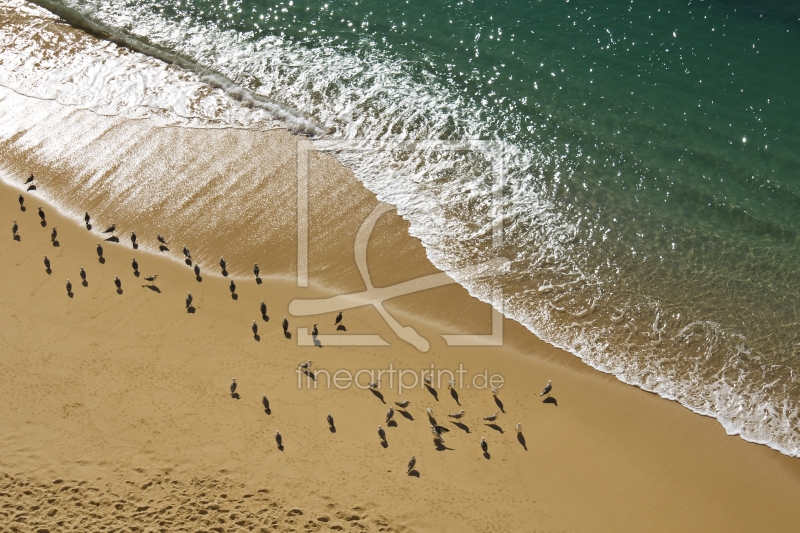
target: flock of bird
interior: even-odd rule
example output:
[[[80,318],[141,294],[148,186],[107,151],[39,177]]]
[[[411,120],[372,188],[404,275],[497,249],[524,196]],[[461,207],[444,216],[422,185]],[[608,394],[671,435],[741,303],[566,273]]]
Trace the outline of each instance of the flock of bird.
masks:
[[[438,447],[446,446],[443,434],[450,430],[436,423],[433,409],[429,407],[426,410],[434,443]],[[182,250],[187,265],[192,266],[196,277],[200,281],[201,266],[193,261],[189,249],[184,245]],[[462,409],[457,412],[446,415],[458,426],[465,427],[462,422],[467,411]],[[116,224],[112,223],[102,234],[112,234],[105,241],[119,243],[119,238],[112,233],[116,232]],[[381,443],[385,448],[388,444],[386,432],[382,425],[378,425],[377,433]],[[500,412],[496,412],[481,419],[491,427],[498,419]],[[342,323],[343,315],[340,311],[335,319],[334,325],[338,331],[347,331]],[[313,361],[309,360],[299,364],[297,369],[310,374]],[[159,251],[168,251],[169,242],[158,233]],[[407,466],[407,474],[411,475],[415,470],[417,459],[412,454]],[[485,457],[489,459],[488,444],[484,436],[480,438],[480,447]],[[390,426],[396,410],[390,405],[385,417],[385,423]],[[20,241],[19,226],[15,219],[12,226],[12,238]],[[397,407],[405,412],[411,402],[406,400],[393,402]],[[237,381],[234,377],[230,385],[230,396],[237,397]],[[36,190],[33,174],[25,182],[28,191]],[[283,439],[280,431],[276,431],[275,438],[279,449],[284,450]],[[188,293],[185,302],[186,310],[192,312],[193,295]],[[269,401],[265,393],[262,397],[262,404],[267,414],[271,414]],[[100,262],[104,263],[104,251],[102,245],[98,242],[96,250]],[[424,384],[430,392],[435,393],[431,377],[424,377]],[[552,382],[548,382],[539,396],[549,396],[552,390]],[[326,414],[326,421],[331,430],[335,431],[334,419],[331,413]],[[219,264],[222,274],[227,276],[227,264],[224,258],[220,257]],[[263,300],[259,305],[262,318],[267,319],[267,305]],[[138,250],[138,238],[135,232],[131,232],[130,238],[133,248]],[[42,227],[46,227],[46,218],[43,209],[39,206],[38,211]],[[51,230],[51,241],[54,246],[59,246],[57,239],[57,227]],[[92,230],[90,213],[86,212],[83,220],[88,230]],[[257,283],[261,284],[260,269],[256,262],[253,270]],[[87,286],[87,274],[82,266],[79,273],[83,285]],[[143,278],[153,287],[158,276],[154,274]],[[368,384],[369,389],[376,392],[380,385],[380,379]],[[523,443],[521,423],[516,423],[515,430],[519,439]],[[116,276],[114,282],[118,293],[122,293],[122,281]],[[253,319],[251,327],[254,337],[258,338],[258,324]],[[139,264],[133,257],[132,266],[135,275],[139,277]],[[490,390],[497,403],[503,408],[498,399],[499,389],[494,387]],[[232,279],[229,286],[232,296],[236,298],[236,284]],[[25,197],[20,193],[19,198],[20,210],[25,211]],[[51,261],[46,255],[44,261],[47,272],[51,274]],[[289,326],[288,320],[285,316],[282,323],[283,332],[287,334]],[[72,284],[67,278],[66,287],[69,296],[73,297]],[[452,378],[447,387],[455,394],[455,382]],[[318,334],[318,324],[314,324],[312,334],[315,338]]]

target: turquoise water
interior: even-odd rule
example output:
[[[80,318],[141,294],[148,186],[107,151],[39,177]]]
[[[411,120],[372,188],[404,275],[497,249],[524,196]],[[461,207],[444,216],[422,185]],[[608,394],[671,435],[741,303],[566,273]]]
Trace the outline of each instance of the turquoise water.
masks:
[[[719,420],[728,432],[800,457],[800,197],[800,38],[800,6],[796,2],[700,1],[633,2],[564,0],[479,2],[298,1],[184,2],[66,0],[60,3],[89,18],[105,36],[194,70],[251,105],[261,106],[289,127],[312,134],[322,144],[350,138],[364,147],[377,140],[392,145],[386,150],[338,153],[340,157],[377,196],[397,206],[438,266],[449,268],[503,255],[513,261],[509,274],[499,278],[463,283],[487,302],[493,290],[503,288],[503,311],[548,341],[568,349],[593,366]],[[462,141],[480,139],[488,153],[393,144],[413,140]],[[502,240],[492,226],[502,216]]]

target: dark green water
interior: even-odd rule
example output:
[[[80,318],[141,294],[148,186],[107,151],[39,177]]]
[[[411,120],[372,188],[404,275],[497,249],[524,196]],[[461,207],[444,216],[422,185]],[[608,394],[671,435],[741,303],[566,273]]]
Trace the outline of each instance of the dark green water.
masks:
[[[475,152],[398,147],[378,152],[340,153],[340,157],[372,191],[399,208],[438,265],[448,268],[504,255],[513,261],[505,277],[464,284],[484,300],[496,288],[504,289],[503,311],[548,341],[568,349],[593,366],[720,420],[728,432],[800,456],[800,236],[800,38],[800,3],[785,1],[520,1],[478,2],[298,1],[184,2],[64,0],[65,4],[112,30],[224,75],[246,91],[278,103],[320,125],[310,130],[321,141],[485,140],[495,163]],[[502,243],[491,228],[499,212],[503,218]],[[500,192],[500,206],[492,206],[492,191]]]

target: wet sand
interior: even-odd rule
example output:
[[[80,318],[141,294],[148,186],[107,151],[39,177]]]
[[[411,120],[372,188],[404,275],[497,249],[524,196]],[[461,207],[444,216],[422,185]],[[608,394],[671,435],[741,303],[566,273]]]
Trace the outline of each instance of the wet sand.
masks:
[[[589,368],[571,355],[542,342],[516,322],[503,320],[502,347],[448,347],[440,335],[492,333],[492,309],[453,284],[387,300],[384,307],[401,325],[412,327],[431,344],[425,353],[399,338],[372,306],[344,311],[345,333],[334,329],[335,312],[296,318],[288,310],[292,300],[322,298],[366,289],[353,254],[357,230],[379,202],[328,154],[308,154],[308,287],[298,287],[297,138],[283,131],[199,130],[157,127],[146,121],[127,121],[26,99],[3,89],[0,93],[0,119],[17,121],[18,133],[0,138],[0,209],[7,228],[0,233],[0,317],[6,326],[0,335],[0,472],[0,530],[95,530],[137,526],[145,530],[223,530],[506,531],[794,531],[800,520],[800,461],[726,435],[718,423]],[[381,288],[437,272],[404,221],[391,210],[377,222],[365,254],[373,285]],[[325,372],[388,369],[467,369],[455,399],[442,380],[433,393],[420,386],[401,394],[384,380],[379,395],[358,387],[328,388]],[[299,346],[298,330],[317,323],[322,336],[379,335],[389,346]],[[505,378],[497,402],[488,390],[468,387],[474,374],[485,372]],[[104,243],[104,265],[94,252],[102,230],[115,221],[121,243]],[[447,428],[444,446],[435,446],[424,408],[433,407],[438,424]],[[393,427],[384,423],[387,407],[404,398],[412,401],[405,416],[396,409]],[[296,373],[297,364],[312,358],[318,388]],[[183,243],[202,266],[202,282],[182,260]],[[39,190],[25,194],[25,213],[16,199],[31,171]],[[554,384],[552,399],[545,403],[538,394],[549,378]],[[463,428],[453,424],[446,415],[464,408]],[[160,233],[170,242],[169,251],[158,252],[155,236]],[[84,209],[94,216],[91,233],[81,224]],[[405,474],[410,455],[417,455],[416,476]],[[264,283],[257,284],[250,269],[258,261]],[[481,419],[499,410],[498,423],[492,428]],[[11,240],[11,221],[20,223],[20,241]],[[279,323],[288,316],[292,338],[287,340]],[[386,428],[388,446],[380,446],[377,425]],[[219,274],[220,255],[229,263],[229,277]],[[269,322],[258,316],[260,301],[267,302]],[[134,252],[128,236],[135,229],[141,246]],[[186,312],[186,293],[194,294],[194,313]],[[238,399],[228,393],[232,377],[238,380]],[[58,247],[49,242],[51,227],[58,226]],[[480,437],[489,442],[489,457],[481,455]],[[45,208],[47,227],[40,225],[37,206]],[[80,285],[79,267],[86,268],[88,286]],[[335,433],[324,420],[328,411],[335,417]],[[270,414],[261,406],[261,394],[269,396]],[[139,262],[140,277],[131,271],[132,256]],[[277,449],[274,434],[282,433],[284,450]],[[41,110],[26,119],[25,105]],[[52,273],[45,272],[43,256],[51,259]],[[251,321],[257,320],[259,340],[251,333]],[[228,289],[231,278],[236,281],[236,300]],[[73,283],[73,297],[65,291],[67,277]],[[157,273],[154,287],[142,279]],[[523,439],[513,430],[521,422]],[[54,122],[65,128],[53,135]]]

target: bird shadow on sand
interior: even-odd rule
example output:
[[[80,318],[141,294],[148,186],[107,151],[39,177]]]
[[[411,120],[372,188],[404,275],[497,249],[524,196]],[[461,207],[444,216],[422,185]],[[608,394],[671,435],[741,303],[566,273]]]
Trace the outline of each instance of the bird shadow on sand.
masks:
[[[88,224],[85,224],[86,229],[90,232],[93,226],[92,225],[87,223]]]
[[[336,433],[337,431],[336,427],[334,426],[329,426],[329,431],[332,433]]]
[[[116,243],[119,243],[119,238],[115,236],[111,236],[111,237],[105,239],[105,241]]]
[[[496,424],[493,423],[489,424],[484,424],[488,427],[497,431],[501,433],[501,434],[504,433],[504,430],[499,426]]]
[[[527,447],[525,438],[521,431],[517,435],[517,439],[519,443],[523,446],[523,447],[527,452]]]
[[[57,240],[53,240],[52,243],[53,247],[58,247],[60,246],[60,242]]]
[[[260,285],[263,283],[263,280],[259,277],[256,278],[256,282],[259,286]]]
[[[437,402],[439,401],[438,396],[438,392],[433,388],[429,385],[427,384],[425,385],[429,393],[434,397]]]
[[[291,332],[287,331],[284,331],[284,335],[286,339],[291,339],[292,337],[292,336]]]
[[[124,291],[121,288],[116,290],[117,294],[122,295]]]
[[[461,405],[459,401],[459,397],[458,392],[454,389],[450,389],[451,396],[456,402],[459,406]]]
[[[193,265],[192,260],[187,258],[186,260],[185,258],[185,263],[187,266],[191,266]]]
[[[232,299],[234,300],[238,300],[238,294],[236,294],[235,292],[231,294]]]
[[[454,449],[452,448],[447,447],[444,443],[438,440],[434,440],[434,444],[437,451],[444,451],[448,450],[450,451],[454,451]]]
[[[388,448],[388,442],[386,441],[381,441],[381,445],[384,449]]]
[[[270,415],[271,415],[271,409],[267,408],[264,409],[265,414]]]
[[[88,287],[88,281],[84,280],[82,282],[82,286],[84,287]]]
[[[547,404],[552,404],[555,406],[559,406],[555,397],[550,396],[550,397],[545,398],[542,402],[542,403]]]
[[[47,225],[47,224],[46,220],[42,220],[40,224],[41,224],[42,227],[46,227]]]
[[[308,377],[313,381],[316,381],[316,377],[314,373],[312,371],[305,369],[301,371],[303,372],[302,373]]]
[[[486,453],[483,453],[483,457],[488,460],[491,459],[491,454],[488,453],[488,452],[484,452]]]
[[[428,415],[428,419],[430,424],[434,426],[438,425],[437,424],[437,422],[435,418],[429,414]]]
[[[68,291],[68,296],[69,298],[73,298],[74,296],[74,294],[70,291],[69,293]]]
[[[196,281],[198,282],[202,282],[203,280],[204,279],[200,276],[196,276]]]
[[[192,314],[193,314],[196,312],[196,308],[195,307],[190,305],[187,309],[187,313]]]
[[[49,276],[52,272],[53,271],[49,268],[48,269],[47,267],[46,272]]]
[[[152,291],[160,294],[162,292],[157,286],[153,285],[143,285],[143,287],[145,287],[151,290]]]
[[[387,426],[390,427],[397,427],[398,425],[396,421],[395,420],[391,420],[387,422]]]
[[[231,396],[232,398],[238,400],[241,398],[238,392],[235,392],[231,394]]]
[[[370,391],[374,395],[381,400],[384,404],[386,403],[383,396],[381,392],[374,389],[369,389]]]
[[[412,421],[414,420],[413,416],[409,413],[407,411],[398,409],[397,412],[402,416],[407,419]]]
[[[466,432],[466,433],[470,433],[470,430],[468,426],[461,422],[452,422],[451,420],[451,423],[460,429]]]
[[[284,450],[284,446],[282,444],[278,445],[278,447],[279,451],[283,452]]]
[[[228,275],[228,271],[225,269],[222,270],[222,275],[225,277],[229,276]]]
[[[159,247],[159,251],[161,252],[165,252],[169,251],[169,249],[168,247],[164,245],[160,245]]]
[[[140,277],[140,272],[137,270],[135,271],[134,272],[135,277]]]
[[[261,339],[260,335],[256,334],[254,335],[254,339],[256,342],[260,342]]]
[[[21,239],[20,235],[14,235],[13,240],[17,241],[18,243],[19,241],[20,243]]]
[[[101,264],[105,264],[105,258],[101,257],[99,257],[99,263]]]
[[[408,471],[408,476],[413,477],[420,478],[420,474],[417,470],[413,469],[409,472]]]
[[[504,409],[504,405],[503,403],[498,397],[494,396],[494,400],[497,406],[500,410],[501,412],[505,413]]]
[[[315,336],[314,335],[313,341],[314,345],[319,348],[320,348],[323,346],[320,340]]]
[[[347,329],[343,324],[339,324],[337,327],[337,331],[347,331]]]
[[[266,315],[262,315],[262,320],[266,322],[269,322],[269,316],[265,314]]]
[[[135,251],[136,250],[138,249],[138,244],[136,243],[132,243],[132,247]]]
[[[28,209],[23,205],[21,205],[20,208],[21,211],[24,212]]]

